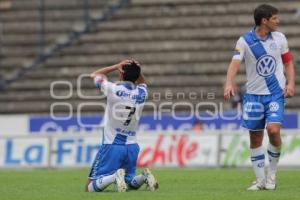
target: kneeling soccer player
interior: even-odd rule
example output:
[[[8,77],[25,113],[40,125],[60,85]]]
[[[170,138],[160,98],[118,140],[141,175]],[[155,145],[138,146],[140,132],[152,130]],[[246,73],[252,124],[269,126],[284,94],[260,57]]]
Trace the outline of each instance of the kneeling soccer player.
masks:
[[[139,145],[137,144],[136,133],[140,116],[147,96],[147,88],[139,63],[133,60],[124,60],[118,64],[100,69],[91,74],[97,87],[107,96],[107,104],[104,119],[104,127],[102,143],[92,166],[88,180],[86,184],[85,190],[89,192],[100,192],[110,185],[116,183],[119,192],[125,192],[128,188],[137,189],[145,183],[152,192],[158,189],[158,183],[149,169],[147,168],[143,170],[142,174],[136,176],[136,164],[139,151]],[[116,84],[108,81],[105,75],[114,71],[119,71],[121,82]]]

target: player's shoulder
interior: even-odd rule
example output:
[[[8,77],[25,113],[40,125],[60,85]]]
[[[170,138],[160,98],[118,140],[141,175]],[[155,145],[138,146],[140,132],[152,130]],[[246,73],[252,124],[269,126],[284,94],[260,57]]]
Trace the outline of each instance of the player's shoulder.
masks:
[[[243,44],[247,44],[249,42],[247,41],[252,41],[253,36],[253,32],[254,30],[252,29],[248,31],[243,33],[240,37],[238,41],[239,42]]]
[[[237,41],[237,45],[239,48],[243,48],[241,47],[246,46],[247,43],[246,42],[243,36],[240,36],[238,40]]]
[[[137,89],[140,91],[141,90],[147,93],[148,89],[147,90],[147,85],[144,83],[139,83],[141,84],[137,84]]]
[[[273,31],[275,32],[272,32],[272,36],[283,37],[285,37],[285,34],[281,32],[277,31]]]
[[[141,84],[137,84],[138,89],[139,88],[142,88],[147,89],[147,85],[144,83],[139,83]]]
[[[252,29],[250,30],[249,30],[243,33],[240,37],[240,39],[243,39],[247,36],[252,36],[254,30]]]
[[[252,31],[254,30],[250,30],[246,32],[245,32],[241,35],[240,36],[238,40],[240,42],[246,42],[245,40],[245,36],[246,38],[248,35],[248,37],[252,35]]]
[[[273,33],[272,31],[272,37],[274,37],[274,39],[281,40],[285,40],[286,38],[285,34],[283,34],[283,33],[278,31],[274,31]]]

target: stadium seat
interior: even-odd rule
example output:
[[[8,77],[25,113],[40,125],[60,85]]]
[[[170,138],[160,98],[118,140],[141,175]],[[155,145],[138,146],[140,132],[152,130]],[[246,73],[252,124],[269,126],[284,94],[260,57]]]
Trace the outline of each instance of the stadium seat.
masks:
[[[30,71],[21,79],[13,83],[8,89],[0,94],[0,113],[49,113],[50,107],[55,100],[51,98],[50,86],[53,81],[69,81],[75,91],[71,98],[66,100],[74,106],[74,113],[78,108],[78,104],[88,101],[79,97],[76,92],[77,84],[76,79],[81,74],[89,74],[98,67],[110,65],[125,58],[132,57],[141,62],[149,87],[149,101],[153,101],[153,94],[162,93],[162,102],[166,100],[163,95],[166,91],[176,93],[183,91],[187,96],[189,92],[210,91],[215,91],[216,102],[224,102],[222,92],[227,69],[237,38],[252,26],[252,9],[263,1],[248,2],[224,0],[132,0],[131,4],[116,12],[111,18],[97,26],[89,34],[85,34],[71,46],[55,53],[54,56],[38,67]],[[3,31],[2,35],[1,64],[0,72],[4,78],[8,79],[37,57],[39,53],[38,48],[39,16],[37,0],[13,0],[10,9],[4,10],[1,16]],[[84,4],[80,1],[67,1],[53,0],[46,1],[45,8],[46,33],[45,42],[47,48],[56,43],[58,38],[65,37],[74,30],[75,25],[83,22],[84,10]],[[287,2],[276,1],[271,2],[281,10],[281,31],[285,32],[294,55],[295,63],[300,61],[299,54],[300,46],[299,37],[300,33],[299,18],[295,14],[299,3],[292,1]],[[103,1],[90,0],[92,16],[100,15]],[[85,94],[98,95],[91,81],[86,81],[82,88]],[[297,89],[295,98],[288,101],[287,109],[300,108],[299,93]],[[244,83],[245,75],[245,69],[241,67],[236,81],[240,85]],[[60,84],[56,89],[58,95],[68,94],[69,88]],[[59,112],[68,112],[67,108],[58,108]],[[117,74],[113,74],[112,80],[117,80]],[[189,101],[196,104],[201,99]],[[87,112],[97,112],[90,107]],[[299,87],[300,82],[296,81]],[[300,80],[298,76],[296,80]]]

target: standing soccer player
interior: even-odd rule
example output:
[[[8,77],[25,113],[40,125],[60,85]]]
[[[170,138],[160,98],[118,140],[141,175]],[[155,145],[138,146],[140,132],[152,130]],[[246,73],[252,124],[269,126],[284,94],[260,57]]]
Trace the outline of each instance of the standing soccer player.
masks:
[[[137,189],[145,182],[151,191],[158,189],[158,184],[155,178],[149,169],[144,169],[141,175],[136,176],[136,164],[139,151],[139,145],[137,144],[136,133],[138,124],[147,95],[147,88],[139,63],[133,60],[124,60],[118,64],[100,69],[91,74],[97,87],[107,96],[107,105],[104,118],[104,130],[102,143],[92,166],[85,190],[91,192],[101,192],[112,183],[116,183],[119,192],[125,192],[128,186],[133,189]],[[119,71],[121,83],[116,84],[108,81],[105,75],[114,71]]]
[[[243,107],[242,126],[249,129],[251,154],[251,160],[256,177],[256,181],[247,190],[261,190],[263,189],[272,190],[276,189],[276,177],[277,165],[279,160],[281,147],[281,141],[280,130],[283,119],[284,111],[285,98],[294,96],[295,90],[295,73],[291,55],[285,35],[276,31],[279,24],[278,9],[272,6],[264,4],[257,7],[254,12],[255,27],[249,32],[240,37],[237,42],[233,58],[229,66],[224,91],[224,96],[226,100],[235,95],[233,80],[243,59],[245,59],[247,81],[246,86],[246,93],[243,100]],[[268,173],[265,177],[264,165],[265,167],[265,154],[262,145],[264,130],[266,127],[269,139],[267,150],[269,161]]]

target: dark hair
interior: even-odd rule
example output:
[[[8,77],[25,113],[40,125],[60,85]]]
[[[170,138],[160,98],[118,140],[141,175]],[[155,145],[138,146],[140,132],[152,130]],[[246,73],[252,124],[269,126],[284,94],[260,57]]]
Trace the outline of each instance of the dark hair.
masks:
[[[124,70],[123,76],[123,80],[125,81],[129,81],[133,83],[135,83],[135,82],[139,77],[141,72],[141,68],[140,67],[137,63],[133,62],[133,63],[123,66],[123,72]]]
[[[255,23],[257,26],[261,25],[261,21],[264,17],[265,18],[268,20],[274,15],[279,13],[279,10],[276,8],[270,5],[266,4],[261,4],[263,5],[259,5],[254,11],[254,17]]]

